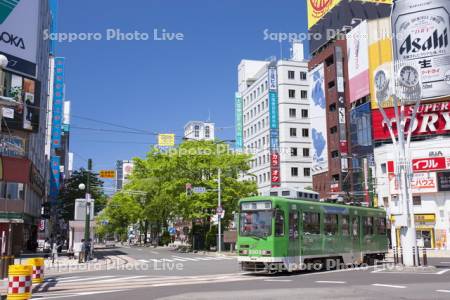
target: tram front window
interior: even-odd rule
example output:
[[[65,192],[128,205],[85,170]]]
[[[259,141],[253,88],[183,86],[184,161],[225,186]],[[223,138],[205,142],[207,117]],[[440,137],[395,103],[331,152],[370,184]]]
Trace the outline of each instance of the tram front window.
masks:
[[[243,236],[268,237],[267,236],[271,235],[272,211],[247,211],[240,214],[240,235]]]

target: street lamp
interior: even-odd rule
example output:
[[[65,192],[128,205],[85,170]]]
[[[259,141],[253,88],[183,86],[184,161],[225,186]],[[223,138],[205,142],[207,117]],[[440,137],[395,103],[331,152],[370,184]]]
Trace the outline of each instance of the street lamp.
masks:
[[[89,240],[90,234],[90,195],[88,191],[89,190],[86,190],[85,197],[86,205],[85,224],[84,238],[86,242]],[[86,185],[84,183],[80,183],[78,187],[81,191],[84,191],[86,189]]]
[[[416,266],[416,261],[415,250],[417,246],[412,196],[412,192],[411,183],[413,175],[411,164],[410,142],[418,109],[420,105],[422,93],[421,82],[421,75],[417,66],[411,62],[397,61],[398,62],[385,64],[376,69],[374,73],[374,83],[378,107],[388,128],[393,144],[395,163],[395,175],[398,183],[399,197],[399,208],[395,221],[396,225],[400,225],[401,239],[401,244],[404,252],[403,261],[406,266]],[[392,100],[393,108],[395,115],[396,137],[392,122],[388,117],[383,107],[387,102]],[[413,109],[410,116],[410,121],[407,126],[407,117],[405,114],[407,105],[413,105]],[[393,229],[395,234],[395,226]]]

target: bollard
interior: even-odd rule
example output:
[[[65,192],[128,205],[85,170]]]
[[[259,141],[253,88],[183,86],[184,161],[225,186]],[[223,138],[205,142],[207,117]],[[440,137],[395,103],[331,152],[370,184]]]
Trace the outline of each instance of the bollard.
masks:
[[[7,300],[25,300],[31,298],[32,276],[32,266],[26,265],[10,265],[8,269],[8,285]]]
[[[417,245],[416,251],[417,250],[416,252],[417,256],[418,267],[419,266],[421,266],[420,257],[420,249]]]
[[[27,259],[26,264],[32,266],[33,271],[32,276],[32,283],[42,283],[44,280],[44,267],[45,263],[44,258],[31,258]]]
[[[427,258],[426,249],[427,248],[423,247],[423,265],[425,266],[429,265],[427,263]]]
[[[400,247],[400,254],[401,264],[403,265],[404,264],[403,259],[403,249],[404,248]]]

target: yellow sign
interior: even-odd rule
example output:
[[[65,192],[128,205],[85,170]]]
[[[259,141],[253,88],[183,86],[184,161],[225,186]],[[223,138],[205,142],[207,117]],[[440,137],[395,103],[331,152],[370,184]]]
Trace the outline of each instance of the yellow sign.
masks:
[[[115,170],[101,170],[99,173],[100,178],[102,178],[111,179],[116,177]]]
[[[340,0],[307,0],[308,22],[308,29],[315,25],[318,22],[329,12],[337,5],[342,1]],[[367,2],[383,4],[387,4],[391,5],[393,2],[393,0],[356,0],[362,2]]]
[[[380,19],[368,21],[369,45],[369,81],[371,100],[371,109],[377,109],[378,107],[376,93],[374,82],[375,71],[379,68],[383,68],[383,70],[389,74],[391,73],[391,69],[390,65],[393,61],[392,48],[392,38],[391,21],[389,17]],[[383,103],[383,107],[392,107],[392,98]]]
[[[164,147],[171,147],[175,145],[175,134],[159,134],[158,137],[158,145]]]
[[[415,219],[415,223],[434,223],[436,222],[436,218],[435,214],[415,214],[414,219]],[[395,222],[395,216],[393,215],[392,214],[390,218],[391,222]]]

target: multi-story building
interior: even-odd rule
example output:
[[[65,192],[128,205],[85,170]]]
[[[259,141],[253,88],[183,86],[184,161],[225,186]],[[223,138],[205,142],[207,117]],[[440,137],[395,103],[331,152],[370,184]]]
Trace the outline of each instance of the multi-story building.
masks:
[[[189,140],[206,140],[213,141],[215,137],[215,127],[214,123],[207,121],[209,122],[195,121],[190,121],[185,125],[184,130],[184,139]]]
[[[45,179],[48,174],[48,161],[45,155],[47,100],[47,91],[49,60],[49,43],[43,39],[42,32],[50,27],[51,19],[49,4],[46,0],[39,1],[12,1],[0,6],[0,29],[3,36],[9,36],[9,42],[3,37],[0,46],[0,54],[5,56],[8,60],[8,65],[0,73],[0,100],[9,102],[10,106],[3,111],[3,121],[1,125],[0,178],[0,233],[6,236],[2,241],[5,251],[14,255],[18,254],[23,250],[30,249],[36,240],[41,214],[41,205],[45,199],[46,187]]]
[[[257,182],[258,190],[260,194],[266,193],[273,187],[311,188],[311,153],[310,104],[308,92],[308,63],[303,54],[303,45],[299,43],[294,43],[290,59],[266,61],[242,60],[238,67],[238,91],[236,95],[236,149],[253,154],[250,172],[246,175]]]

